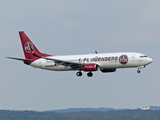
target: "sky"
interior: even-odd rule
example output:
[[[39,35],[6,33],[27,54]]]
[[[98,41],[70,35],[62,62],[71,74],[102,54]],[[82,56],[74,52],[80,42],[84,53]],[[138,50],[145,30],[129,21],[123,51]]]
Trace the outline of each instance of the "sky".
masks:
[[[40,111],[73,108],[97,108],[101,107],[124,108],[129,108],[133,109],[152,106],[160,106],[160,98],[159,94],[160,88],[159,60],[160,30],[160,0],[120,0],[53,0],[36,0],[32,1],[28,0],[0,0],[0,43],[1,58],[0,71],[0,109],[13,110],[36,110]],[[76,71],[61,72],[42,70],[25,65],[20,61],[11,60],[6,58],[7,56],[24,58],[20,41],[18,31],[24,31],[35,44],[41,52],[56,55],[87,54],[96,51],[100,53],[121,52],[136,52],[143,53],[150,57],[154,60],[153,63],[142,69],[140,74],[137,73],[137,68],[117,69],[116,73],[108,73],[94,72],[93,78],[88,78],[85,71],[82,77],[76,77]]]

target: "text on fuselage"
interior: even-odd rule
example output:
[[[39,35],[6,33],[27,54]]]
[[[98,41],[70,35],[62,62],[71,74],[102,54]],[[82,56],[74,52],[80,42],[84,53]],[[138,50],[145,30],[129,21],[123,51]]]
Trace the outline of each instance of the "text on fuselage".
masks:
[[[104,61],[114,61],[114,62],[118,61],[118,56],[113,57],[115,56],[109,57],[99,57],[97,56],[93,58],[85,58],[81,59],[81,58],[77,60],[80,62],[91,62]]]

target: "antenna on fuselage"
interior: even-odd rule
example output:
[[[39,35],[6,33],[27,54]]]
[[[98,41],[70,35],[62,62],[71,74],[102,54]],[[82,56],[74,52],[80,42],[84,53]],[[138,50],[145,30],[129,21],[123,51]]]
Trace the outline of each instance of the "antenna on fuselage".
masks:
[[[99,54],[97,53],[99,52],[95,51],[96,54]]]

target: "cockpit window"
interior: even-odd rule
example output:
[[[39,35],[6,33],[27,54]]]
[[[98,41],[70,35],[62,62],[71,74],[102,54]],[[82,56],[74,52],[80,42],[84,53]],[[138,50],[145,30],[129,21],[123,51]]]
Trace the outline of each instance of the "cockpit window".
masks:
[[[139,56],[142,58],[147,57],[146,55],[141,55],[143,56]]]

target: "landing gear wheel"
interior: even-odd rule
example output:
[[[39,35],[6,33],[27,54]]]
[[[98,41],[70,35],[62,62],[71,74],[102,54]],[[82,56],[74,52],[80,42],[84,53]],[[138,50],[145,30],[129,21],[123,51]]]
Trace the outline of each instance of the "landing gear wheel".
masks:
[[[140,73],[142,71],[138,70],[137,69],[137,73]]]
[[[94,74],[90,72],[88,73],[87,74],[88,77],[92,77],[93,75]]]
[[[77,72],[76,75],[78,76],[82,76],[82,72]]]

